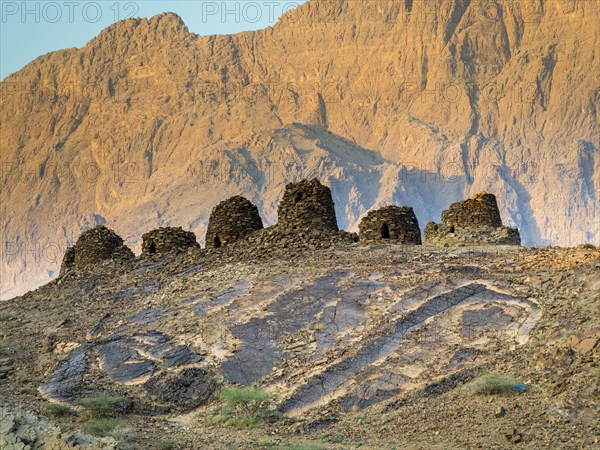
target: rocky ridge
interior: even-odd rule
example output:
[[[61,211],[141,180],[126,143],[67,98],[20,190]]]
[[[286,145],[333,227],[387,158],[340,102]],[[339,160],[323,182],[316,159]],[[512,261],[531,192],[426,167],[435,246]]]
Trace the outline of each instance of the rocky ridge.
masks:
[[[0,386],[0,394],[14,407],[22,404],[43,413],[47,400],[69,402],[94,394],[126,395],[131,405],[124,414],[139,445],[151,448],[164,434],[179,441],[183,448],[255,448],[266,434],[278,443],[305,442],[338,449],[349,443],[375,449],[401,444],[407,448],[501,446],[516,438],[524,448],[586,448],[599,443],[594,420],[598,413],[596,367],[600,349],[600,324],[597,319],[600,254],[593,246],[573,249],[505,247],[438,248],[429,246],[376,245],[329,239],[293,239],[237,259],[234,249],[245,240],[219,249],[197,249],[136,259],[126,264],[105,262],[88,271],[74,271],[23,297],[1,304],[3,363],[11,368]],[[257,385],[276,392],[275,403],[289,418],[246,433],[210,424],[219,388],[230,384]],[[470,392],[469,383],[485,372],[512,373],[527,385],[522,394],[480,397]],[[276,233],[277,226],[251,234]]]

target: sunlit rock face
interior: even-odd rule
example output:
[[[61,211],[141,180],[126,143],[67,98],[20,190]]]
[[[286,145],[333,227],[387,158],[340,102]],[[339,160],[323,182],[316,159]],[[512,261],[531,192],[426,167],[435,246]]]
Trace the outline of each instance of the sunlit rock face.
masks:
[[[0,108],[2,159],[0,222],[3,232],[2,299],[24,291],[58,275],[61,256],[84,230],[103,224],[115,230],[135,252],[139,252],[142,232],[159,227],[180,225],[203,241],[211,209],[221,201],[240,193],[257,205],[266,226],[276,223],[279,199],[286,183],[317,177],[332,190],[339,228],[354,231],[368,210],[391,204],[411,205],[420,223],[439,222],[443,208],[483,190],[496,193],[505,225],[518,227],[524,244],[574,245],[598,241],[599,135],[597,75],[600,71],[598,43],[599,3],[593,0],[563,0],[532,2],[312,1],[285,15],[273,28],[229,36],[199,36],[189,33],[179,16],[164,13],[149,19],[129,19],[110,26],[80,49],[68,49],[46,54],[3,81]]]

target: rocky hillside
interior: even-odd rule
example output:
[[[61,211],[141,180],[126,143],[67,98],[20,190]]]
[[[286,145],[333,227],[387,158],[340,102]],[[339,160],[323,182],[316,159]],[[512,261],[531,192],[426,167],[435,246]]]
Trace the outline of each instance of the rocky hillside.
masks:
[[[546,0],[522,2],[452,0],[447,2],[314,0],[285,15],[273,28],[231,35],[200,37],[190,33],[180,18],[168,13],[148,19],[130,19],[112,25],[80,49],[68,49],[44,55],[4,80],[0,109],[2,153],[1,212],[2,241],[2,299],[25,291],[57,275],[61,255],[84,229],[103,223],[116,230],[136,252],[142,232],[157,226],[180,225],[203,238],[210,208],[231,195],[244,194],[259,206],[265,223],[274,223],[276,206],[285,183],[308,177],[324,179],[333,189],[340,227],[355,231],[360,217],[374,207],[387,204],[413,205],[420,223],[437,220],[449,204],[484,190],[498,195],[505,224],[519,226],[524,243],[571,245],[598,240],[599,139],[598,100],[600,14],[597,0]]]
[[[125,449],[257,449],[512,448],[594,448],[598,446],[600,329],[600,252],[590,245],[573,249],[543,249],[516,247],[441,248],[395,245],[376,246],[347,241],[334,234],[275,235],[250,249],[243,240],[224,248],[205,250],[192,246],[178,254],[153,254],[67,271],[58,279],[22,297],[0,304],[0,443],[36,448]],[[224,393],[232,386],[241,386],[237,395],[266,395],[262,411],[237,402],[233,408]],[[118,402],[116,408],[101,409],[109,401]]]

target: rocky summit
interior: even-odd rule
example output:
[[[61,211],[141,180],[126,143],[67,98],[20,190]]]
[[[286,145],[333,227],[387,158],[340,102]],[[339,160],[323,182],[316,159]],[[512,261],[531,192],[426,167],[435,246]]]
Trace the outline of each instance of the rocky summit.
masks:
[[[241,195],[257,205],[266,226],[274,224],[281,193],[285,184],[316,176],[330,188],[338,208],[337,226],[354,233],[366,212],[392,205],[411,205],[420,224],[440,221],[440,212],[450,204],[484,191],[497,195],[506,226],[519,228],[523,244],[572,246],[599,243],[598,200],[600,177],[598,99],[600,5],[597,0],[441,0],[312,0],[288,12],[271,28],[232,35],[198,36],[189,32],[181,18],[171,13],[116,22],[83,46],[45,54],[3,80],[0,107],[2,154],[0,221],[3,237],[0,292],[4,300],[57,277],[63,252],[87,229],[104,224],[117,232],[136,253],[142,247],[142,233],[157,227],[183,226],[203,241],[212,207],[231,196]]]
[[[288,184],[282,197],[280,223],[263,229],[255,206],[238,195],[216,206],[209,228],[225,237],[221,245],[198,246],[192,234],[180,228],[161,228],[144,234],[144,251],[137,258],[116,233],[103,226],[85,232],[65,255],[59,278],[19,298],[0,303],[0,394],[3,398],[0,440],[11,448],[149,449],[362,448],[506,448],[517,444],[526,448],[592,448],[600,444],[598,425],[600,382],[600,250],[590,244],[571,249],[527,247],[489,242],[486,226],[502,228],[495,197],[487,192],[452,206],[442,214],[446,226],[474,226],[469,233],[482,233],[481,245],[466,245],[451,239],[443,245],[414,242],[418,225],[410,207],[390,207],[372,212],[358,235],[337,229],[331,192],[316,179]],[[258,225],[243,235],[236,232],[236,223]],[[381,237],[381,222],[389,227]]]

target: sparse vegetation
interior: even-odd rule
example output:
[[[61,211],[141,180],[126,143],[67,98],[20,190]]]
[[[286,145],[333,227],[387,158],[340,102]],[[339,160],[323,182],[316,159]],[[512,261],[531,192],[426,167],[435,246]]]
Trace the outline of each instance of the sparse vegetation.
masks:
[[[53,404],[48,405],[45,409],[47,415],[53,418],[64,417],[69,416],[74,414],[74,412],[69,406],[61,404]]]
[[[263,389],[250,387],[241,388],[239,387],[224,388],[220,393],[220,399],[225,403],[219,410],[219,414],[217,420],[235,428],[253,428],[259,426],[267,421],[281,419],[283,416],[280,412],[269,409],[269,404],[272,399],[272,394]]]
[[[163,439],[158,442],[157,446],[157,450],[173,450],[177,448],[178,448],[178,444],[175,440],[171,439]]]
[[[287,443],[277,447],[277,448],[281,450],[326,450],[326,447],[315,445],[307,444]]]
[[[475,394],[484,395],[512,393],[516,393],[515,385],[519,385],[523,383],[513,375],[494,373],[485,374],[474,380],[471,384],[471,388]]]
[[[124,407],[128,402],[128,398],[116,396],[99,396],[95,397],[85,398],[78,400],[77,404],[83,407],[90,418],[100,419],[101,418],[107,418],[115,414],[115,410]]]
[[[91,420],[85,423],[82,429],[85,433],[100,437],[107,436],[114,432],[117,428],[125,426],[126,422],[122,419],[114,418],[100,418],[102,419]]]

